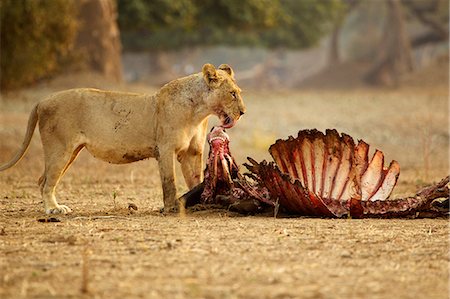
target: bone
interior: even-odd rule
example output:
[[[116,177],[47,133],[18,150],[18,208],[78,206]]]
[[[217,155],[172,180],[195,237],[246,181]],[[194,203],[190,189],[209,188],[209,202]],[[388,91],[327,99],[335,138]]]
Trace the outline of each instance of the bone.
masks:
[[[299,211],[304,214],[306,214],[307,210],[306,206],[301,203],[301,199],[291,193],[293,191],[289,187],[289,183],[278,174],[280,173],[275,173],[269,177],[272,177],[276,187],[276,190],[279,196],[278,197],[280,201],[284,206],[289,207],[290,210],[295,211]]]
[[[303,176],[302,165],[302,155],[297,146],[298,140],[293,138],[291,135],[289,138],[286,142],[277,142],[269,148],[269,151],[272,156],[280,169],[284,173],[288,173],[294,180],[297,179],[305,186],[305,181]]]
[[[303,162],[302,165],[302,169],[305,179],[305,187],[309,189],[313,187],[313,176],[312,153],[312,145],[310,141],[306,138],[305,138],[301,144],[300,151],[301,149]]]
[[[314,172],[314,177],[313,175],[314,182],[313,187],[314,185],[313,192],[316,194],[322,194],[323,182],[323,169],[325,157],[325,152],[324,145],[323,136],[319,136],[319,138],[315,138],[313,142],[313,150]]]
[[[304,187],[305,185],[305,177],[303,176],[302,167],[302,155],[301,153],[297,147],[295,147],[292,151],[294,167],[295,167],[295,172],[297,173],[297,177],[300,182]]]
[[[362,175],[366,170],[368,166],[368,159],[369,145],[360,139],[357,146],[356,145],[355,154],[355,159],[357,171],[356,175],[358,176],[362,176]]]
[[[377,149],[375,153],[369,164],[367,169],[361,178],[361,188],[362,196],[361,200],[365,201],[369,200],[372,196],[378,189],[383,181],[383,176],[384,156],[382,152]]]
[[[398,177],[400,173],[400,167],[397,161],[393,160],[395,161],[392,161],[389,167],[382,183],[380,187],[370,199],[371,201],[384,200],[388,199],[394,188],[396,184]]]
[[[219,158],[217,154],[214,154],[212,168],[213,177],[212,186],[215,186],[217,182],[218,176],[218,158]]]
[[[220,155],[221,165],[222,165],[223,175],[225,176],[226,180],[230,186],[233,186],[233,183],[227,161],[224,155]]]
[[[345,138],[343,138],[344,142],[342,145],[342,154],[341,158],[339,162],[339,166],[335,177],[334,182],[331,193],[331,199],[341,199],[341,196],[344,192],[345,186],[348,180],[352,165],[352,151],[354,150],[348,142],[345,142]],[[345,199],[350,199],[349,197]]]
[[[286,144],[289,141],[285,142],[278,142],[278,141],[268,149],[273,158],[275,162],[283,173],[287,173],[288,171],[287,164],[290,164],[284,161],[284,157],[288,156],[287,155],[287,151],[285,150]]]
[[[327,154],[327,158],[324,173],[323,187],[321,196],[324,198],[330,198],[332,190],[333,185],[342,155],[342,151],[340,139],[338,133],[334,130],[327,130],[325,141],[326,150]]]
[[[230,172],[234,167],[237,168],[237,166],[234,161],[232,157],[229,154],[225,153],[224,155],[230,166],[229,165]]]

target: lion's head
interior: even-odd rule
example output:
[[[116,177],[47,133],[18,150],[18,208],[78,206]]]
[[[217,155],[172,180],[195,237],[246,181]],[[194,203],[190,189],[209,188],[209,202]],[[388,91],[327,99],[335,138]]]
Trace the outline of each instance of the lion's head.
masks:
[[[205,64],[202,70],[204,79],[210,90],[210,95],[208,96],[207,103],[213,113],[219,117],[222,123],[222,127],[227,128],[232,128],[239,118],[245,113],[246,109],[242,98],[240,94],[241,90],[236,83],[234,77],[234,73],[230,66],[226,64],[221,64],[217,70],[212,64]]]

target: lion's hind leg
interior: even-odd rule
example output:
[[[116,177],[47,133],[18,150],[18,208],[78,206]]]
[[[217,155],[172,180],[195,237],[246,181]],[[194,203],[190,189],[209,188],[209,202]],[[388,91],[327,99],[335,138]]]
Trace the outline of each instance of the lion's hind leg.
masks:
[[[67,206],[58,204],[55,195],[57,185],[64,174],[77,157],[84,145],[79,145],[73,150],[63,150],[60,148],[52,148],[50,152],[48,151],[45,152],[45,169],[44,173],[39,180],[39,183],[44,204],[45,210],[47,214],[66,214],[73,211]]]
[[[178,157],[179,162],[181,163],[181,167],[183,175],[185,179],[187,186],[191,189],[202,182],[203,178],[203,151],[206,135],[207,123],[206,119],[200,126],[196,135],[195,134],[190,143],[189,148]]]
[[[183,153],[183,155],[178,159],[181,164],[181,168],[187,187],[191,189],[197,185],[202,182],[203,176],[203,171],[202,162],[203,164],[202,154],[203,154],[201,150],[195,150],[191,149]]]

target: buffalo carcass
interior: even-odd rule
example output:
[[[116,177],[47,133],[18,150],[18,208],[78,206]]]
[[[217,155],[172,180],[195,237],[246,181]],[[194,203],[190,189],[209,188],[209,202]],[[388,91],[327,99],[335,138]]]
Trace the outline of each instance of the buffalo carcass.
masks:
[[[250,164],[244,164],[251,173],[241,175],[229,148],[229,137],[222,127],[214,127],[208,135],[210,149],[204,182],[185,194],[181,199],[189,206],[200,203],[205,205],[212,204],[227,207],[235,211],[257,213],[274,207],[289,214],[324,217],[387,217],[414,216],[418,212],[425,212],[429,215],[436,216],[448,213],[448,209],[439,209],[432,202],[438,198],[445,198],[444,202],[435,202],[441,206],[448,205],[449,176],[437,184],[423,189],[411,197],[390,199],[390,195],[396,184],[401,169],[397,161],[392,161],[388,167],[384,167],[384,154],[377,149],[369,161],[369,145],[360,139],[356,145],[352,137],[346,134],[340,134],[335,130],[327,130],[325,134],[316,130],[301,130],[296,138],[290,137],[285,140],[278,140],[269,149],[273,162],[263,161],[259,163],[248,157]]]

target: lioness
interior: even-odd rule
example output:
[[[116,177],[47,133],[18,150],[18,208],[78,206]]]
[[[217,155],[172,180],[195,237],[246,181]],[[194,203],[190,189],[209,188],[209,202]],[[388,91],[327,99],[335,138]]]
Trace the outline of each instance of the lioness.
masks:
[[[245,111],[245,107],[231,67],[223,63],[217,70],[212,64],[205,64],[201,72],[169,82],[154,95],[104,91],[93,89],[74,89],[55,93],[37,104],[33,109],[29,118],[26,135],[21,148],[11,161],[1,166],[0,171],[10,168],[20,160],[27,150],[35,128],[38,121],[45,158],[45,170],[39,180],[39,184],[45,208],[47,214],[70,213],[71,209],[67,206],[58,204],[55,195],[56,185],[84,147],[94,156],[108,162],[117,164],[128,163],[152,157],[158,160],[163,192],[164,210],[172,210],[177,208],[174,161],[175,157],[181,164],[182,173],[189,188],[193,187],[202,181],[202,159],[208,116],[215,115],[219,117],[224,128],[231,128]]]

